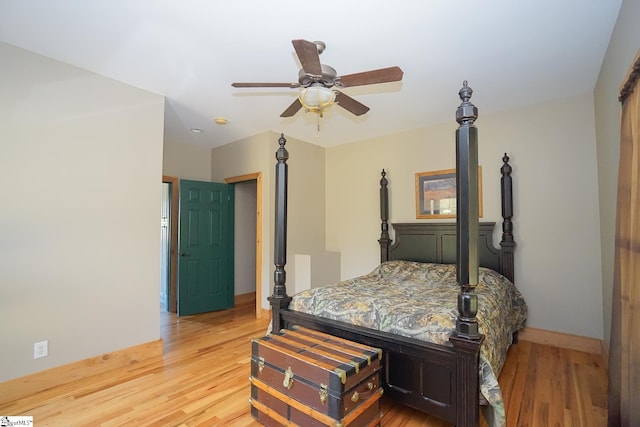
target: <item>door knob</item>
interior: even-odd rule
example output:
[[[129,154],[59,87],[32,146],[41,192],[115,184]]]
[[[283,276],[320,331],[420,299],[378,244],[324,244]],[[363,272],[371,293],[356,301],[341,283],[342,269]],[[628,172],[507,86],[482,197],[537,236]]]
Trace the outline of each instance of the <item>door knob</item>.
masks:
[[[190,257],[191,255],[189,253],[183,252],[180,255],[180,256],[185,257]]]

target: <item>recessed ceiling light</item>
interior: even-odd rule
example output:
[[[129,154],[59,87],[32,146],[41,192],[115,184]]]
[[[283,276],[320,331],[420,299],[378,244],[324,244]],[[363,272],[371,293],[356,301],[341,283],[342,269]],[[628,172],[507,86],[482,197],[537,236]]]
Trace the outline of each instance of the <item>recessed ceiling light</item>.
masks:
[[[226,125],[228,121],[226,118],[222,117],[216,117],[214,121],[215,121],[216,124],[221,125]]]
[[[191,128],[191,132],[196,133],[202,133],[204,132],[203,129],[197,128]]]

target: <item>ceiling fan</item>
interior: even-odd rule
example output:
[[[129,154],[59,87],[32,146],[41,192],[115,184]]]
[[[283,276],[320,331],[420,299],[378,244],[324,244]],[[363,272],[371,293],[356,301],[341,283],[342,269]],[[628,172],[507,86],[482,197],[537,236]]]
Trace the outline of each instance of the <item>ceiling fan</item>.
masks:
[[[280,87],[299,88],[298,98],[285,110],[281,113],[280,117],[290,117],[294,115],[301,109],[314,112],[322,116],[323,112],[329,107],[335,103],[358,117],[370,110],[368,107],[351,97],[336,89],[398,81],[403,78],[403,71],[396,66],[346,75],[338,76],[334,68],[320,63],[319,55],[326,49],[325,42],[317,41],[312,42],[299,39],[291,41],[302,67],[298,74],[298,83],[232,83],[232,87],[241,88]]]

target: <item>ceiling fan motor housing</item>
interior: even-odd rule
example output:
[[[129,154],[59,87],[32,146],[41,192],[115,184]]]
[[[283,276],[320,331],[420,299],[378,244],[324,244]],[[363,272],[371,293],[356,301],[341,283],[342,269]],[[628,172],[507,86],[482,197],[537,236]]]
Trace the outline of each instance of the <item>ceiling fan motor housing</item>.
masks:
[[[327,87],[332,87],[336,83],[337,73],[335,69],[327,65],[321,64],[322,76],[316,76],[305,72],[304,69],[301,69],[298,74],[298,80],[301,86],[306,87],[314,83],[320,83]]]

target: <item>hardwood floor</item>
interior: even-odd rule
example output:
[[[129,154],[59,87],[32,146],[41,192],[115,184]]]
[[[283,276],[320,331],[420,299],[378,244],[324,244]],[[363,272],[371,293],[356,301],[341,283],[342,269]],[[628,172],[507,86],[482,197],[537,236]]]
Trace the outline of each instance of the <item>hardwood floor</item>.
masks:
[[[253,302],[247,300],[231,310],[179,318],[166,312],[161,317],[161,334],[164,340],[164,357],[147,361],[46,390],[25,398],[0,406],[0,415],[32,415],[36,426],[260,426],[249,414],[250,339],[264,335],[268,321],[256,320]],[[509,426],[606,426],[606,369],[600,356],[525,342],[521,342],[511,348],[499,380],[503,391]],[[390,402],[383,398],[383,426],[447,426],[443,422]]]

